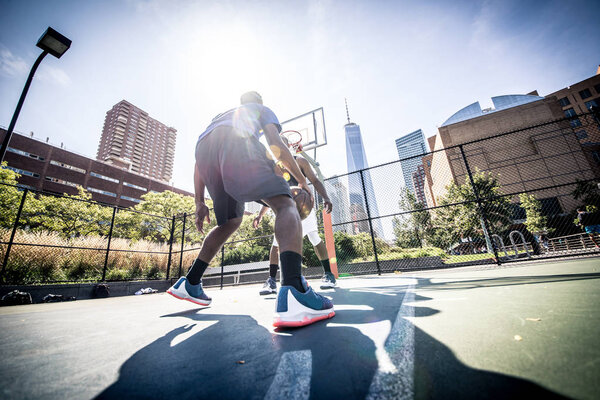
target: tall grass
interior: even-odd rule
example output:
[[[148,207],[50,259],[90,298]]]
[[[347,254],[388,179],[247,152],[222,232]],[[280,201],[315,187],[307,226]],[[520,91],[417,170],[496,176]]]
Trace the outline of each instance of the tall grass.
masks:
[[[24,284],[63,281],[81,281],[101,279],[106,256],[107,238],[99,236],[78,237],[67,239],[54,232],[30,232],[17,230],[5,272],[5,282]],[[157,243],[144,240],[135,241],[118,238],[112,238],[110,245],[106,276],[106,280],[151,279],[166,279],[166,268],[168,260],[169,245],[165,243]],[[190,266],[195,256],[195,252],[185,252],[183,262]],[[1,242],[8,242],[11,231],[1,230],[0,235]],[[172,268],[178,267],[178,253],[173,253]],[[7,245],[1,244],[0,249],[0,256],[4,256]]]

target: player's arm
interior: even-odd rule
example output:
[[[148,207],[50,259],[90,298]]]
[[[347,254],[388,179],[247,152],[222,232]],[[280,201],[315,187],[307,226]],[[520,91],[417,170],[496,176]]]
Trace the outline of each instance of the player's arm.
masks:
[[[310,195],[310,191],[307,184],[305,176],[302,173],[296,161],[288,148],[281,139],[278,128],[273,124],[267,124],[264,128],[264,134],[272,152],[278,160],[282,162],[284,166],[298,182],[299,186],[306,190]]]
[[[329,198],[326,190],[324,186],[321,182],[316,175],[309,162],[303,158],[300,157],[296,160],[302,172],[306,177],[313,185],[318,193],[320,194],[324,201],[324,208],[327,213],[330,213],[332,209],[332,204]]]
[[[200,233],[204,233],[203,228],[203,224],[205,220],[210,224],[210,220],[209,209],[205,203],[205,184],[202,179],[199,172],[198,167],[196,163],[194,163],[194,177],[195,199],[196,210],[195,211],[195,224],[197,228]]]
[[[256,230],[257,229],[264,215],[267,211],[270,208],[266,206],[263,206],[256,217],[254,218],[253,222],[253,226]]]

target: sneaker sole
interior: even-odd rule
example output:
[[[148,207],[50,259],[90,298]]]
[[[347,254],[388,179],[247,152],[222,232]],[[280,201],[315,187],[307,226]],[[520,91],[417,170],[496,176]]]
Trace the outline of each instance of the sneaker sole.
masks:
[[[272,294],[276,294],[277,292],[276,290],[273,290],[269,291],[261,291],[258,293],[262,296]]]
[[[321,285],[320,288],[323,289],[329,289],[337,287],[337,284],[333,284],[331,285]]]
[[[311,318],[305,317],[300,321],[288,321],[281,319],[283,318],[276,317],[274,321],[273,326],[277,328],[286,327],[300,327],[308,325],[322,320],[331,318],[335,315],[335,311],[332,310],[330,313],[324,315],[318,316]]]
[[[188,297],[183,297],[178,295],[169,290],[165,292],[176,298],[182,300],[186,300],[193,303],[198,305],[207,306],[211,304],[212,300],[206,301],[195,299]]]

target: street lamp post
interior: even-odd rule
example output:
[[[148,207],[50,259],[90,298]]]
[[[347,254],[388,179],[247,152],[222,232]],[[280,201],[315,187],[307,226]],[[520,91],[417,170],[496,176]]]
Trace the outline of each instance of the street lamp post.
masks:
[[[49,27],[39,40],[36,45],[43,50],[34,63],[32,67],[16,108],[5,136],[0,149],[0,162],[3,161],[11,137],[22,106],[36,70],[43,59],[48,53],[59,59],[69,48],[72,41],[50,27]]]

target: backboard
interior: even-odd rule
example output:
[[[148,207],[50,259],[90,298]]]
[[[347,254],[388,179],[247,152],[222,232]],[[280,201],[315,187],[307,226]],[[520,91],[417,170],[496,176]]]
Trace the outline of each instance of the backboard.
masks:
[[[297,131],[302,135],[302,140],[301,142],[303,150],[306,151],[320,147],[327,144],[323,107],[308,112],[288,120],[281,123],[282,131],[292,130]]]

